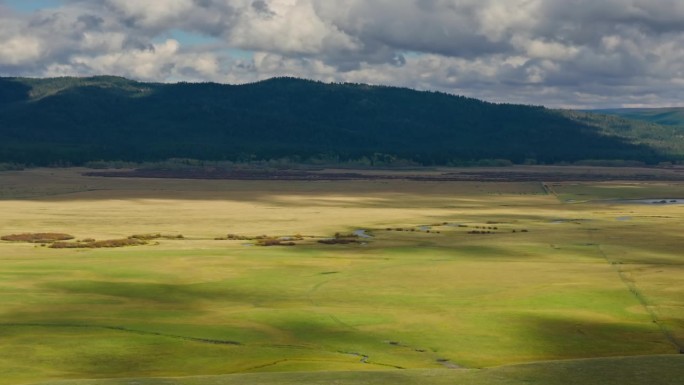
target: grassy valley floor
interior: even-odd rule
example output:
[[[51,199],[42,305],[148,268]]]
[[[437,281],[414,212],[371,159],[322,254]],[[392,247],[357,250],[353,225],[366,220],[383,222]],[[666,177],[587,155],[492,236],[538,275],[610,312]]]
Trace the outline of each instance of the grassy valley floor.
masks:
[[[126,239],[133,235],[150,235],[145,245],[116,248],[54,249],[49,244],[0,241],[0,385],[83,379],[135,378],[139,380],[107,380],[101,384],[137,383],[164,384],[319,383],[496,383],[639,383],[635,379],[661,377],[648,383],[669,384],[681,376],[682,360],[678,353],[684,338],[684,260],[680,253],[684,219],[684,207],[674,200],[684,197],[684,185],[676,181],[558,182],[527,181],[511,182],[372,180],[326,181],[239,181],[85,177],[76,169],[41,169],[0,173],[0,236],[29,233],[66,233],[81,241]],[[317,241],[364,230],[348,244],[324,244]],[[297,245],[263,247],[255,237],[262,235]],[[187,377],[176,381],[152,378]]]

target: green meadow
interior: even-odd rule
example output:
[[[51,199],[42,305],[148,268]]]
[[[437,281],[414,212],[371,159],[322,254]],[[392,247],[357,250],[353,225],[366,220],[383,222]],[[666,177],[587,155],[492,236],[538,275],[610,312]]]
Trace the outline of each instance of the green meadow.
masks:
[[[29,233],[67,233],[76,239],[119,240],[137,234],[164,234],[144,245],[116,248],[55,249],[39,243],[0,241],[0,384],[288,384],[293,383],[396,384],[676,384],[683,376],[684,356],[679,354],[684,342],[684,258],[681,253],[684,205],[668,202],[684,196],[684,185],[674,182],[562,182],[545,189],[540,182],[414,182],[402,180],[332,181],[246,181],[112,178],[84,177],[79,169],[36,169],[0,173],[0,236]],[[227,233],[250,239],[262,235],[295,239],[296,246],[261,247],[250,240],[227,239]],[[318,240],[365,229],[355,243],[322,245]],[[667,204],[639,203],[637,199],[668,199]]]

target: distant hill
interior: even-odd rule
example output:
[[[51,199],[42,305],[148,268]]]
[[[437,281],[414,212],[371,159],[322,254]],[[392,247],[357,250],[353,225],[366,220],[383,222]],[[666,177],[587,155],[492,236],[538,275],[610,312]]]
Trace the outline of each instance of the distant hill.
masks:
[[[58,78],[46,79],[0,78],[0,161],[40,165],[62,163],[78,165],[95,160],[153,161],[179,157],[208,160],[291,159],[297,161],[316,157],[340,161],[362,158],[385,162],[400,159],[425,164],[454,164],[481,159],[505,159],[517,163],[532,161],[543,163],[572,162],[585,159],[634,160],[650,163],[679,159],[683,153],[665,144],[671,139],[648,142],[631,121],[621,120],[604,122],[573,112],[548,110],[542,107],[490,103],[474,99],[434,92],[421,92],[407,89],[357,84],[331,84],[291,78],[277,78],[246,85],[142,83],[117,77],[104,76],[88,78]]]
[[[674,107],[672,108],[637,108],[613,109],[591,110],[590,112],[617,116],[628,119],[637,120],[654,123],[667,126],[674,126],[684,128],[684,107]]]

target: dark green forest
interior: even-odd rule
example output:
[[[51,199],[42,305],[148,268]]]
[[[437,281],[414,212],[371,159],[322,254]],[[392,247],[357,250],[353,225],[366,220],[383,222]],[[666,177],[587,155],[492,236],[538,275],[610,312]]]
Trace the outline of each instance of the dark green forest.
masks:
[[[276,78],[247,85],[224,85],[212,83],[143,83],[116,77],[103,76],[88,78],[56,78],[48,79],[0,78],[0,161],[34,165],[79,165],[98,160],[143,162],[176,158],[241,161],[285,158],[295,161],[323,158],[342,162],[359,158],[401,160],[424,165],[460,164],[481,159],[501,159],[516,163],[530,162],[545,163],[575,162],[588,159],[637,161],[649,164],[681,160],[684,146],[674,145],[675,136],[663,132],[656,139],[648,136],[661,129],[659,125],[579,112],[550,110],[543,107],[492,103],[443,93],[357,84],[331,84],[291,78]]]

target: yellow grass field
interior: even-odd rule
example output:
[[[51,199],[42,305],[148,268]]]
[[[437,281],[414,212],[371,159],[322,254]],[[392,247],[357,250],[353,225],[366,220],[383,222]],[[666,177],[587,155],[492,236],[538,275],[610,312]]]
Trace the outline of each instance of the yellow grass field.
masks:
[[[0,384],[21,384],[74,379],[175,377],[275,372],[396,372],[409,369],[436,370],[443,376],[456,372],[535,362],[608,357],[642,357],[678,354],[684,342],[684,258],[681,253],[684,230],[684,206],[668,201],[684,197],[684,185],[674,182],[553,182],[549,194],[540,182],[415,182],[403,180],[331,181],[236,181],[84,177],[79,169],[35,169],[0,173],[0,236],[28,233],[67,233],[79,239],[121,239],[136,234],[167,234],[142,246],[93,249],[54,249],[34,243],[0,241]],[[295,246],[253,247],[254,241],[224,239],[228,233],[241,236],[304,237]],[[321,245],[317,240],[360,230],[371,236],[346,245]],[[659,371],[676,371],[674,358],[659,364]],[[667,199],[667,204],[629,201],[639,199]]]

